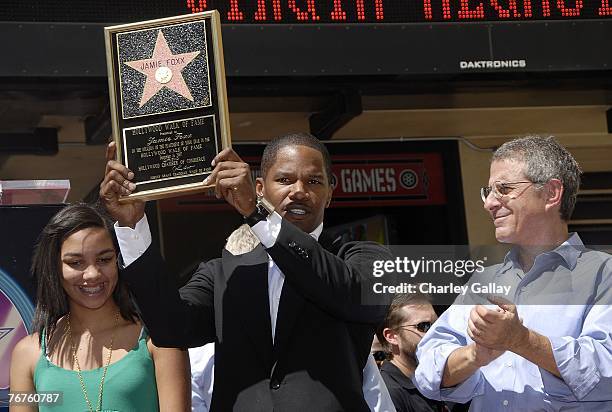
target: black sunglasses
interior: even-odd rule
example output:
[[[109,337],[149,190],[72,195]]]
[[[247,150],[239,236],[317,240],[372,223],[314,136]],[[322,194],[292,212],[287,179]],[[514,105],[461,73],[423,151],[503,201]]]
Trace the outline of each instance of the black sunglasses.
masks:
[[[427,321],[423,322],[421,322],[417,324],[409,325],[401,325],[397,328],[403,328],[412,327],[416,328],[419,332],[425,333],[431,328],[432,324],[431,322]]]

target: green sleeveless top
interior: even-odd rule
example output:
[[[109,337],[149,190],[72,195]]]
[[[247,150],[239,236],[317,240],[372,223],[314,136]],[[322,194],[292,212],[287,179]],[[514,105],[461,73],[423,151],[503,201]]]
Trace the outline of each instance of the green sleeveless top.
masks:
[[[103,386],[102,411],[111,411],[132,412],[141,411],[152,412],[159,411],[159,406],[154,364],[147,346],[147,334],[143,328],[137,343],[123,358],[109,365]],[[80,412],[89,411],[80,383],[77,372],[58,367],[47,358],[45,336],[43,332],[41,354],[35,368],[34,377],[34,385],[37,392],[63,392],[63,402],[59,404],[39,404],[39,412],[50,411],[54,412],[61,411]],[[81,372],[91,405],[95,409],[98,403],[99,387],[104,367]]]

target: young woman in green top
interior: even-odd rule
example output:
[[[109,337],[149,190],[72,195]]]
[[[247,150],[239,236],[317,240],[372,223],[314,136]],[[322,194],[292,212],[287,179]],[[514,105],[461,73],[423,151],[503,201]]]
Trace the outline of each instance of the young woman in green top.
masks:
[[[112,227],[102,214],[92,207],[84,204],[76,204],[67,207],[54,216],[42,232],[34,255],[32,269],[38,281],[37,302],[34,324],[35,333],[22,339],[16,346],[12,355],[10,375],[10,389],[12,393],[37,393],[38,404],[23,401],[24,396],[13,396],[10,412],[25,411],[186,411],[190,410],[189,360],[186,351],[156,347],[148,337],[129,297],[126,287],[118,276],[117,253],[118,248]],[[44,392],[53,395],[41,397]]]

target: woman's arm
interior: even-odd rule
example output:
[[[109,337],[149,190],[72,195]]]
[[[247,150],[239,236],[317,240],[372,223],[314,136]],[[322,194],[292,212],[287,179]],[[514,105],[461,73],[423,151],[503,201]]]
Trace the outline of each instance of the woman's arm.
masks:
[[[155,346],[151,340],[148,340],[148,347],[154,362],[159,402],[160,412],[191,411],[190,372],[189,358],[187,350],[172,348],[162,348]]]
[[[38,334],[25,336],[15,347],[12,353],[10,369],[10,392],[13,393],[17,392],[22,393],[36,393],[33,379],[34,369],[40,349],[38,342]],[[9,408],[9,412],[27,412],[38,411],[37,404],[27,404],[14,399]]]

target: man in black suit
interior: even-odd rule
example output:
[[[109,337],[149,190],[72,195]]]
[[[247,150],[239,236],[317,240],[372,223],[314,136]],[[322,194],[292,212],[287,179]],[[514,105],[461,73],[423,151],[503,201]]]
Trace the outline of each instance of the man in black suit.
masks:
[[[100,194],[109,212],[117,221],[117,231],[125,267],[122,273],[135,297],[154,342],[163,346],[198,346],[215,340],[215,379],[211,411],[369,411],[362,392],[362,374],[375,326],[385,317],[385,305],[364,305],[363,298],[373,289],[372,261],[391,258],[388,251],[378,244],[369,242],[350,242],[342,246],[337,254],[329,253],[316,240],[322,229],[324,210],[331,201],[331,166],[329,154],[323,144],[309,134],[296,134],[275,139],[266,147],[262,160],[262,176],[253,188],[249,167],[230,149],[222,151],[212,162],[214,169],[206,183],[214,184],[217,197],[223,198],[245,217],[261,244],[251,252],[235,257],[225,249],[221,258],[201,264],[189,282],[178,292],[171,277],[166,275],[159,252],[140,240],[148,234],[148,227],[142,203],[118,203],[119,194],[129,194],[136,187],[129,181],[134,175],[117,162],[109,160]],[[107,156],[111,159],[115,149],[110,144]]]

